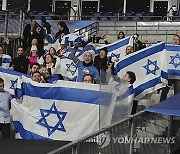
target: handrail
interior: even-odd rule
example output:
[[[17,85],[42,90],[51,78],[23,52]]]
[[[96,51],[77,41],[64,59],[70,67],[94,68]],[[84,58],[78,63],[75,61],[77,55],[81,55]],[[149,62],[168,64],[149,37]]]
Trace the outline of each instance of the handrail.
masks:
[[[79,144],[80,143],[93,137],[94,136],[95,136],[101,133],[105,132],[118,125],[122,123],[124,123],[128,121],[133,120],[133,118],[139,116],[139,115],[143,115],[145,112],[146,111],[142,111],[133,115],[131,115],[128,117],[114,124],[108,126],[99,130],[94,132],[94,133],[88,135],[77,140],[63,146],[52,151],[46,154],[56,154],[58,152],[62,152],[66,150],[70,147],[72,147]]]

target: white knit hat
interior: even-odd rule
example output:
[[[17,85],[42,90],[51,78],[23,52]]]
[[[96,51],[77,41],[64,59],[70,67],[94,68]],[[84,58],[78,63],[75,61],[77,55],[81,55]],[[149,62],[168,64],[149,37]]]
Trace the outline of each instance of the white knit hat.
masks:
[[[36,45],[32,45],[31,50],[32,51],[33,50],[37,51],[37,46]]]
[[[95,58],[95,54],[94,50],[88,50],[84,52],[83,55],[85,55],[85,53],[91,53],[93,60],[93,62]]]

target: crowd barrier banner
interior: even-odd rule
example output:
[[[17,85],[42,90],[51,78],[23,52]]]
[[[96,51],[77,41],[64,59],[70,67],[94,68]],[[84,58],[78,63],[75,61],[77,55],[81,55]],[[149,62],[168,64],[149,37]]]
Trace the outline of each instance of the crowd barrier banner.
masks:
[[[136,76],[136,80],[134,84],[133,84],[135,92],[135,96],[138,100],[147,94],[152,92],[160,88],[165,86],[167,83],[168,74],[167,73],[167,60],[166,56],[165,43],[161,42],[161,43],[156,44],[128,55],[124,58],[119,61],[116,66],[116,72],[121,79],[127,71],[132,71],[134,72]]]

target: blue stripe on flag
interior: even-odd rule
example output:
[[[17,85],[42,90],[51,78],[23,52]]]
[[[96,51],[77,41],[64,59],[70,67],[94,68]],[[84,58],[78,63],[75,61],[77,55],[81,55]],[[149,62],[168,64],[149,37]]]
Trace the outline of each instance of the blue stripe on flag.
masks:
[[[130,43],[129,42],[130,37],[128,37],[128,38],[118,42],[119,43],[112,44],[114,45],[107,46],[108,53],[109,52],[111,52],[126,45]],[[94,51],[96,52],[94,53],[98,54],[100,50],[100,49]]]
[[[43,136],[38,135],[32,132],[25,130],[22,124],[18,121],[13,121],[16,132],[16,133],[20,133],[20,136],[24,139],[40,139],[47,140],[51,140],[53,139],[43,137]]]
[[[169,69],[168,70],[168,75],[179,76],[180,76],[180,71],[179,70]]]
[[[161,70],[161,77],[165,79],[168,79],[168,73]]]
[[[29,78],[31,78],[31,76],[27,74],[25,74],[15,71],[9,69],[1,68],[0,67],[0,72],[1,72],[13,75],[19,76],[23,76],[23,75]]]
[[[99,91],[88,90],[84,89],[80,89],[63,87],[40,87],[34,86],[28,83],[22,83],[22,88],[24,93],[23,94],[21,89],[15,89],[17,90],[16,93],[17,98],[19,98],[23,95],[25,95],[33,97],[37,97],[43,99],[61,100],[66,101],[79,102],[93,104],[99,104]]]
[[[159,78],[156,78],[147,82],[143,84],[142,84],[134,89],[135,93],[135,96],[137,96],[145,90],[155,86],[156,85],[160,84],[162,81],[161,82],[161,77],[157,77]]]
[[[163,43],[158,46],[150,47],[150,48],[139,53],[129,57],[130,58],[127,58],[119,62],[116,67],[115,73],[117,74],[119,71],[127,66],[132,64],[142,59],[144,59],[144,58],[154,54],[160,52],[164,49],[165,44]]]
[[[175,51],[180,52],[180,45],[166,45],[165,47],[168,52]]]

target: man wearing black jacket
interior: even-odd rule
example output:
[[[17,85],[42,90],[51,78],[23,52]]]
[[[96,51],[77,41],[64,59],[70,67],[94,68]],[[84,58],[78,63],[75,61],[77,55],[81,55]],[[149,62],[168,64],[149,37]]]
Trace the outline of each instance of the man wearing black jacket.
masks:
[[[24,50],[22,46],[19,46],[17,49],[17,57],[12,60],[10,64],[10,69],[14,70],[18,72],[20,72],[26,74],[27,74],[29,62],[27,58],[23,55]]]

